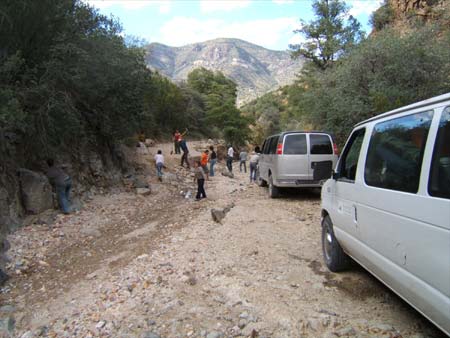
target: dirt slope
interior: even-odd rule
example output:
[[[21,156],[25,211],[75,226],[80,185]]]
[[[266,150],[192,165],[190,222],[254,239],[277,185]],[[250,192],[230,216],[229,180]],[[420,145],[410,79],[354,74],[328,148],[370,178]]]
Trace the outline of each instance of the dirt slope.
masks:
[[[80,212],[73,215],[60,217],[53,226],[36,225],[22,229],[10,236],[13,277],[1,291],[0,313],[4,332],[8,318],[15,321],[8,332],[13,337],[176,337],[410,337],[444,337],[437,329],[357,265],[349,272],[338,274],[329,273],[322,263],[320,243],[320,196],[313,192],[290,193],[279,199],[268,199],[266,189],[248,183],[248,175],[237,173],[234,180],[220,175],[223,164],[218,167],[219,175],[212,178],[206,185],[207,199],[199,202],[185,198],[186,192],[194,188],[190,173],[178,167],[179,155],[167,156],[169,170],[180,178],[159,184],[150,176],[154,193],[148,196],[139,196],[129,192],[97,196]],[[211,209],[223,207],[234,204],[220,225],[211,219]],[[160,145],[166,155],[171,145]],[[143,155],[144,161],[149,161],[150,155]]]

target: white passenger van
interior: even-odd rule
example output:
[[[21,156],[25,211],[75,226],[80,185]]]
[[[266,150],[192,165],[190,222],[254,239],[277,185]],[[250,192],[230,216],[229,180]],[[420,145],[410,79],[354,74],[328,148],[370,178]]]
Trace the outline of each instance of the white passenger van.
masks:
[[[322,244],[324,259],[330,271],[340,271],[348,266],[350,256],[450,336],[450,93],[388,112],[360,123],[354,129],[349,137],[332,178],[322,186]]]
[[[314,187],[321,187],[323,181],[331,176],[331,169],[336,165],[338,156],[336,146],[331,135],[327,133],[323,132],[290,131],[270,136],[264,142],[260,156],[257,175],[257,181],[260,186],[269,185],[269,197],[278,197],[280,187],[293,187],[297,188]],[[321,165],[316,168],[319,163]]]

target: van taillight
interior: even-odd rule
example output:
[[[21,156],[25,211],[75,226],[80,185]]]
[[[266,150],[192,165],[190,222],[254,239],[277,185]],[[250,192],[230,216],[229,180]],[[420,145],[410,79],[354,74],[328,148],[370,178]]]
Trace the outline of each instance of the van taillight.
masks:
[[[336,143],[333,143],[334,153],[337,155],[339,155],[339,151]]]
[[[279,143],[277,146],[277,150],[276,154],[280,154],[279,155],[283,154],[283,147],[282,143]]]

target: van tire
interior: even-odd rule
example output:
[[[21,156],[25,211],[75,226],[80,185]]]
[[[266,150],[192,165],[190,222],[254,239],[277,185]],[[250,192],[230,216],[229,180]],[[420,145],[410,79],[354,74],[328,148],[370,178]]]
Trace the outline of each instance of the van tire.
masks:
[[[350,263],[350,258],[343,250],[336,238],[334,234],[332,222],[328,214],[322,219],[322,249],[324,260],[329,270],[333,272],[337,272],[345,270],[349,267]]]
[[[269,197],[272,198],[276,198],[280,196],[279,188],[274,185],[273,182],[272,175],[270,175],[269,178],[268,187]]]

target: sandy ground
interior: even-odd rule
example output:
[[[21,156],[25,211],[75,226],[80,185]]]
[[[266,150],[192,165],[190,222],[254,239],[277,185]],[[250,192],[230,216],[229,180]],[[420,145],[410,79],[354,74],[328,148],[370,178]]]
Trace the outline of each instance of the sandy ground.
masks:
[[[356,264],[349,272],[337,274],[328,272],[322,260],[320,240],[320,195],[313,191],[288,192],[280,199],[269,199],[266,189],[249,183],[247,174],[239,173],[235,162],[235,179],[219,175],[225,164],[219,164],[216,176],[206,183],[207,199],[198,202],[184,196],[195,189],[191,173],[179,167],[179,155],[169,155],[170,145],[160,145],[150,149],[152,154],[160,147],[166,155],[168,170],[173,178],[160,183],[151,176],[152,194],[144,197],[128,191],[95,196],[81,211],[69,216],[59,216],[53,225],[31,225],[10,235],[11,249],[10,281],[1,289],[0,336],[11,337],[208,337],[445,337],[435,327]],[[211,209],[233,206],[220,224],[212,220]],[[143,155],[143,160],[149,162],[153,155]]]

